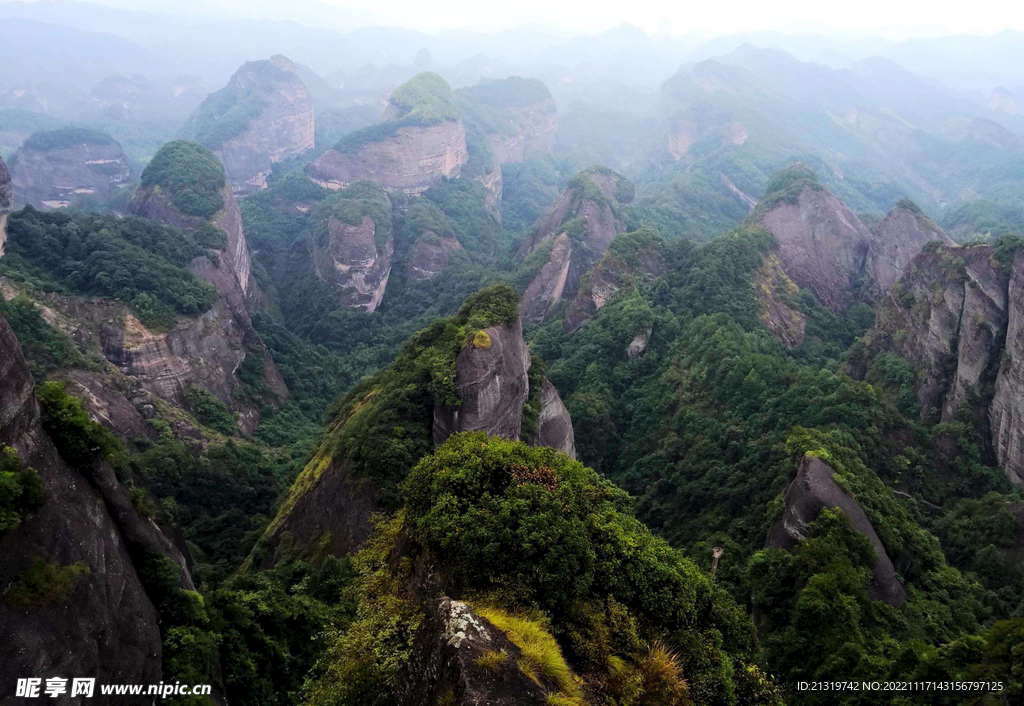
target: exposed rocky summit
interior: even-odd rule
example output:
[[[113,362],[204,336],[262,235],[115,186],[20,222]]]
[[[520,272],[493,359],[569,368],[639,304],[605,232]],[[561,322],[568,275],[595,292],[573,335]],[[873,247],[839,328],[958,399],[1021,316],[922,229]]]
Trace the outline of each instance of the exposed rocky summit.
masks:
[[[147,556],[159,551],[181,567],[179,586],[194,589],[185,558],[153,522],[138,516],[124,487],[105,463],[86,468],[68,466],[42,427],[32,379],[18,343],[6,321],[0,317],[0,446],[13,448],[21,462],[38,472],[45,498],[41,507],[0,539],[0,593],[6,593],[30,571],[61,572],[71,577],[65,591],[47,585],[48,593],[34,597],[32,605],[21,605],[7,597],[0,604],[0,630],[6,638],[0,646],[0,681],[5,691],[0,703],[15,704],[14,683],[28,674],[40,678],[87,675],[102,683],[157,683],[162,675],[159,617],[140,577]],[[116,703],[97,691],[93,699],[99,704]]]
[[[613,240],[599,262],[580,284],[577,294],[567,309],[563,323],[564,329],[568,334],[578,329],[619,292],[640,282],[660,277],[666,270],[666,245],[664,240],[652,231],[644,229],[618,235]]]
[[[952,241],[910,201],[902,200],[871,232],[841,200],[821,186],[813,172],[799,163],[773,176],[765,195],[747,221],[768,231],[777,239],[774,254],[782,271],[799,288],[809,290],[822,304],[836,312],[841,312],[858,300],[877,301],[894,282],[927,242],[933,240]],[[776,327],[783,339],[796,340],[795,329],[784,334]]]
[[[374,312],[382,302],[392,267],[394,244],[391,216],[391,203],[385,192],[377,185],[364,180],[334,195],[317,206],[311,215],[313,238],[313,267],[318,278],[329,285],[343,305],[365,312]]]
[[[528,373],[530,365],[530,354],[523,337],[521,320],[517,319],[514,324],[499,324],[485,329],[457,355],[455,366],[455,383],[461,403],[458,407],[435,406],[433,421],[433,438],[435,444],[440,444],[452,433],[483,430],[492,435],[516,440],[520,433],[523,409],[529,395]]]
[[[953,421],[965,405],[974,412],[983,436],[991,439],[990,454],[1003,468],[1011,481],[1024,485],[1024,290],[1024,251],[985,245],[962,247],[937,244],[925,248],[912,262],[899,282],[891,289],[879,307],[875,326],[866,337],[863,357],[850,365],[853,372],[860,376],[869,375],[871,362],[879,355],[892,351],[908,361],[916,372],[915,393],[921,416],[926,422]]]
[[[420,193],[445,178],[457,178],[468,157],[465,130],[458,105],[448,85],[440,76],[428,72],[417,75],[393,91],[381,123],[349,134],[317,160],[306,167],[306,176],[328,189],[341,189],[363,179],[373,181],[388,191],[402,191],[412,194]]]
[[[538,427],[537,432],[529,442],[532,446],[543,446],[553,448],[563,452],[575,459],[576,455],[574,431],[570,415],[555,386],[545,377],[540,393],[541,399],[541,408],[538,420]]]
[[[28,204],[41,209],[64,208],[88,198],[102,203],[108,201],[132,181],[128,161],[119,144],[106,133],[80,128],[66,128],[55,131],[36,133],[29,137],[15,155],[11,167],[15,203],[18,207]]]
[[[808,528],[824,508],[839,508],[854,528],[870,540],[876,554],[872,572],[872,579],[868,589],[869,595],[876,600],[882,600],[891,605],[901,605],[906,599],[906,593],[896,574],[895,569],[869,519],[855,498],[837,484],[833,477],[834,471],[822,460],[808,454],[801,460],[797,474],[784,493],[783,516],[769,529],[766,546],[770,547],[792,550],[800,540],[806,538]]]
[[[6,227],[8,215],[13,205],[13,194],[10,175],[2,159],[0,159],[0,256],[2,256],[4,251],[4,244],[6,241]]]
[[[521,258],[535,258],[540,268],[525,289],[519,305],[526,325],[535,325],[545,320],[561,302],[575,297],[585,274],[598,262],[616,234],[625,230],[625,208],[632,200],[634,191],[631,183],[624,177],[604,168],[593,168],[575,176],[551,210],[539,219],[533,230],[522,242],[519,251]]]
[[[267,178],[276,164],[313,148],[315,132],[312,98],[297,73],[297,66],[284,56],[276,55],[267,60],[246,62],[232,77],[224,88],[208,96],[183,130],[183,135],[212,149],[224,165],[230,187],[235,193],[242,194],[265,188]]]

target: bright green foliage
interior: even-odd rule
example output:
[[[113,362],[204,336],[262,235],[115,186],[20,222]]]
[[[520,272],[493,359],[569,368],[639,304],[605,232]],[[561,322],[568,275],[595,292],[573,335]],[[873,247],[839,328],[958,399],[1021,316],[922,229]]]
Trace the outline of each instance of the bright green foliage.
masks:
[[[119,466],[125,462],[125,448],[112,433],[100,424],[92,420],[82,406],[81,400],[68,394],[61,382],[49,381],[36,388],[36,396],[40,403],[42,424],[65,460],[73,467],[86,468],[95,463],[107,461]]]
[[[508,607],[534,606],[549,615],[556,635],[572,628],[580,601],[615,601],[673,643],[687,669],[686,678],[701,703],[729,703],[733,694],[732,664],[751,648],[751,629],[741,609],[703,572],[651,533],[629,514],[629,497],[583,465],[551,449],[530,447],[477,433],[456,434],[418,464],[403,486],[410,529],[419,540],[449,561],[456,578],[469,590],[491,595]]]
[[[231,411],[227,406],[206,389],[193,383],[185,392],[185,396],[189,409],[199,422],[222,434],[231,435],[237,431],[237,415]]]
[[[33,133],[23,143],[24,148],[37,151],[44,151],[67,148],[82,144],[116,144],[113,138],[101,131],[83,127],[68,127],[50,131]]]
[[[0,538],[17,528],[23,520],[41,507],[46,499],[45,491],[36,471],[23,465],[13,448],[0,445]]]
[[[398,111],[396,117],[415,116],[425,123],[430,123],[459,119],[460,113],[459,105],[446,81],[434,72],[421,72],[393,90],[389,98],[389,104]]]
[[[207,251],[192,236],[175,228],[141,218],[118,218],[113,215],[45,213],[27,207],[10,217],[5,255],[0,270],[12,277],[45,289],[108,297],[119,300],[132,308],[144,324],[152,326],[170,326],[177,314],[194,315],[207,311],[216,299],[216,290],[186,269],[189,261]]]
[[[767,183],[763,197],[759,201],[752,218],[769,211],[780,203],[786,203],[795,204],[800,194],[807,188],[819,191],[824,190],[816,174],[799,161],[788,168],[777,172]],[[915,204],[914,209],[920,210]]]
[[[310,217],[312,237],[317,246],[323,247],[329,244],[329,226],[332,218],[352,226],[359,226],[367,217],[373,221],[374,237],[377,247],[381,249],[392,235],[392,214],[391,203],[381,187],[374,182],[363,180],[335,193],[313,208]]]
[[[173,205],[184,214],[201,218],[210,218],[225,206],[221,192],[226,183],[223,166],[209,149],[195,142],[176,140],[167,143],[156,153],[143,172],[141,182],[143,187],[159,187],[170,195]]]
[[[70,565],[52,564],[37,556],[29,566],[19,573],[13,582],[0,596],[0,600],[14,606],[27,607],[41,607],[67,601],[74,591],[82,575],[91,573],[88,565],[81,561]]]
[[[18,339],[23,353],[36,380],[42,380],[49,373],[57,370],[73,368],[86,369],[94,369],[98,367],[96,362],[82,353],[68,335],[50,325],[43,317],[39,309],[27,295],[20,295],[9,301],[0,301],[0,315],[7,320]]]

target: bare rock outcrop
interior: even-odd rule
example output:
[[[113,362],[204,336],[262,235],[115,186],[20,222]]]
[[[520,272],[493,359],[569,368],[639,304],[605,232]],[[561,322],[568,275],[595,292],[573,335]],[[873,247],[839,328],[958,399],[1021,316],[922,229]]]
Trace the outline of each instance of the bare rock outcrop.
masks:
[[[108,135],[97,131],[78,128],[68,128],[49,132],[36,133],[29,137],[15,155],[11,167],[15,203],[18,207],[28,204],[40,209],[54,209],[67,207],[86,198],[105,203],[131,183],[131,173],[127,159],[118,143]]]
[[[371,180],[388,191],[401,191],[412,194],[419,193],[447,178],[457,178],[468,158],[465,131],[457,104],[448,85],[440,76],[427,72],[415,76],[393,92],[381,123],[347,135],[333,148],[305,168],[305,174],[313,181],[328,189],[342,189],[360,180]],[[424,104],[420,97],[429,93],[435,100],[429,105]]]
[[[464,348],[456,358],[455,384],[462,403],[457,407],[435,406],[433,420],[433,437],[435,444],[440,444],[453,433],[482,430],[492,435],[515,440],[520,434],[523,409],[529,394],[528,373],[531,361],[530,354],[523,337],[521,320],[517,319],[513,324],[500,324],[486,328],[474,337],[474,342]]]
[[[46,495],[41,507],[0,539],[0,592],[5,592],[33,567],[68,573],[72,577],[66,590],[33,597],[31,606],[8,600],[0,601],[0,630],[6,638],[0,646],[0,703],[15,705],[14,683],[28,674],[40,678],[87,675],[102,683],[155,683],[162,677],[159,617],[139,575],[147,552],[161,552],[180,565],[180,587],[193,589],[185,558],[152,521],[140,517],[132,505],[126,488],[118,482],[111,468],[102,463],[92,468],[72,468],[66,463],[42,427],[32,379],[18,343],[6,321],[0,317],[0,446],[11,447],[24,464],[37,471]],[[96,692],[93,700],[102,704],[117,702]]]
[[[653,231],[643,229],[616,236],[598,263],[582,281],[574,298],[567,309],[563,322],[563,330],[568,333],[574,332],[590,319],[609,301],[622,290],[645,280],[655,279],[666,272],[666,245],[664,240]]]
[[[443,238],[434,234],[426,234],[417,241],[414,253],[409,263],[407,275],[409,280],[416,281],[431,279],[445,269],[449,264],[452,254],[463,249],[459,241],[453,237],[447,237]]]
[[[778,257],[775,253],[767,253],[761,266],[754,275],[753,284],[758,304],[760,318],[766,329],[785,346],[792,348],[800,345],[804,340],[807,318],[805,314],[793,305],[792,298],[799,294],[799,288],[784,272]]]
[[[996,87],[990,95],[988,106],[989,110],[1006,114],[1012,116],[1018,115],[1020,111],[1020,107],[1016,97],[1013,93],[1004,87]]]
[[[974,413],[983,436],[990,437],[990,453],[1013,483],[1024,485],[1024,379],[1020,360],[1024,360],[1024,337],[1021,332],[1024,315],[1024,253],[1018,250],[999,260],[993,247],[986,245],[961,247],[936,244],[925,248],[911,263],[901,279],[892,287],[879,307],[874,328],[866,335],[863,359],[851,363],[851,373],[866,376],[872,360],[883,353],[894,352],[909,362],[917,372],[915,391],[922,419],[930,423],[954,421],[965,404]]]
[[[533,230],[522,242],[518,253],[525,258],[543,248],[549,248],[546,261],[527,286],[519,304],[525,324],[534,325],[543,322],[561,302],[575,298],[585,274],[598,262],[616,235],[625,229],[624,207],[634,198],[632,184],[622,176],[603,168],[593,168],[575,176],[551,210],[539,219]]]
[[[541,397],[541,410],[539,415],[537,431],[533,438],[529,440],[530,445],[549,447],[564,452],[572,458],[576,459],[575,440],[574,431],[570,415],[554,385],[545,377],[540,393]]]
[[[343,305],[365,312],[373,312],[379,307],[383,299],[392,267],[394,252],[394,241],[391,218],[391,203],[385,192],[377,185],[364,180],[334,195],[317,206],[310,217],[313,236],[313,267],[318,278],[330,286]]]
[[[523,653],[505,634],[463,602],[442,596],[423,600],[424,619],[417,633],[409,661],[401,669],[396,703],[400,706],[417,706],[435,701],[440,694],[452,706],[475,706],[481,704],[492,706],[524,706],[532,704],[539,706],[549,703],[545,689],[518,668]],[[493,669],[482,666],[482,656],[504,654],[503,659]]]
[[[0,257],[2,257],[6,240],[6,227],[8,216],[13,204],[13,194],[10,175],[7,168],[2,159],[0,159]]]
[[[880,294],[889,289],[899,278],[913,259],[928,242],[938,241],[949,246],[955,244],[945,232],[930,219],[922,213],[919,207],[909,200],[902,200],[872,229],[874,237],[869,257],[871,282]]]
[[[225,167],[230,188],[237,194],[249,193],[266,187],[266,180],[275,164],[301,154],[314,147],[315,128],[312,98],[296,72],[297,66],[284,56],[276,55],[267,60],[246,62],[232,77],[224,88],[210,95],[190,119],[183,132],[185,136],[211,148]]]
[[[833,478],[834,470],[820,459],[807,454],[800,463],[797,474],[784,493],[784,507],[782,516],[769,530],[765,546],[783,549],[792,550],[798,542],[806,537],[809,526],[825,508],[838,508],[846,516],[853,528],[869,539],[876,553],[872,571],[872,579],[867,591],[873,599],[882,600],[891,605],[901,605],[906,599],[906,593],[896,574],[895,569],[869,519],[855,498],[838,485]]]

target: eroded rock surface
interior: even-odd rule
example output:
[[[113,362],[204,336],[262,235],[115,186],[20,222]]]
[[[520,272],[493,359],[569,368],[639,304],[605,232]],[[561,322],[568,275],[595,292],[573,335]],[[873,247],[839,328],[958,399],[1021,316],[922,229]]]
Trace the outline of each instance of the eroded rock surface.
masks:
[[[30,137],[16,154],[11,166],[15,206],[19,207],[29,204],[40,209],[54,209],[67,207],[86,198],[102,203],[107,201],[132,182],[128,161],[119,144],[108,136],[101,133],[69,129],[37,134]]]
[[[0,159],[0,257],[2,257],[6,240],[6,227],[8,216],[13,204],[13,193],[10,175],[7,168],[2,159]]]
[[[0,317],[0,445],[12,447],[23,462],[37,471],[45,489],[45,502],[41,508],[0,540],[0,591],[5,591],[35,561],[61,567],[79,566],[68,595],[57,595],[27,607],[0,600],[0,630],[6,639],[0,643],[0,703],[13,705],[22,701],[13,697],[15,681],[29,674],[41,678],[87,675],[102,683],[157,683],[161,677],[161,640],[157,613],[140,579],[138,568],[146,552],[160,551],[182,566],[179,586],[193,589],[185,558],[152,522],[137,515],[125,487],[118,482],[111,468],[103,465],[89,470],[68,467],[42,427],[32,381],[18,343],[6,321]],[[118,702],[97,692],[94,699],[99,705]]]
[[[869,257],[872,283],[882,294],[894,284],[925,245],[933,240],[948,245],[955,245],[947,234],[910,202],[901,202],[889,212],[885,218],[877,224],[873,230],[874,238]]]
[[[452,253],[463,249],[458,240],[453,237],[443,238],[429,234],[417,241],[414,254],[409,263],[407,276],[409,280],[416,281],[431,279],[445,269],[450,262]]]
[[[832,468],[818,458],[808,455],[802,459],[796,476],[785,491],[783,517],[769,529],[766,546],[770,547],[792,550],[800,540],[806,538],[808,528],[824,508],[838,508],[846,516],[853,528],[867,537],[875,550],[876,555],[868,592],[873,599],[882,600],[891,605],[901,605],[906,599],[906,593],[896,574],[895,569],[869,519],[857,501],[834,481]]]
[[[553,384],[545,377],[541,393],[541,409],[538,422],[538,429],[533,439],[529,440],[530,445],[549,447],[563,452],[575,459],[576,455],[574,432],[570,415]]]
[[[276,55],[267,60],[247,62],[232,76],[226,87],[208,97],[186,128],[187,135],[211,148],[224,165],[231,188],[235,193],[246,194],[266,187],[266,180],[275,164],[300,154],[314,147],[315,128],[312,98],[296,72],[296,65],[284,56]],[[217,126],[218,122],[243,120],[237,114],[219,114],[223,105],[233,106],[232,112],[250,116],[244,126],[225,138],[223,126]]]
[[[521,319],[512,324],[500,324],[483,330],[484,337],[479,336],[457,355],[455,383],[462,403],[458,408],[438,406],[434,408],[433,437],[435,444],[440,444],[453,433],[482,430],[492,435],[508,439],[517,439],[520,433],[523,407],[529,395],[528,371],[530,364],[530,354],[523,337]]]

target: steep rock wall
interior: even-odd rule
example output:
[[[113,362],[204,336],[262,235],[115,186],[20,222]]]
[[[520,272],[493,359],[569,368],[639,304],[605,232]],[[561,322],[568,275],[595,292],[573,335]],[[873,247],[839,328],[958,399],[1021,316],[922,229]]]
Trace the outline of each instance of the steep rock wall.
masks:
[[[332,216],[328,224],[328,240],[324,246],[316,245],[314,249],[314,266],[317,276],[332,287],[343,305],[369,313],[375,311],[383,299],[392,266],[394,251],[393,235],[389,234],[383,244],[377,245],[375,231],[377,227],[372,218],[365,215],[358,224],[350,224]]]
[[[8,216],[13,204],[13,193],[10,175],[7,168],[2,159],[0,159],[0,257],[2,257],[6,240],[6,227]]]
[[[131,177],[128,161],[120,146],[112,140],[108,142],[83,142],[65,147],[46,149],[34,149],[26,145],[18,151],[12,169],[12,178],[17,208],[28,204],[40,209],[64,208],[84,197],[90,197],[102,202],[108,201],[121,189],[130,185]]]

